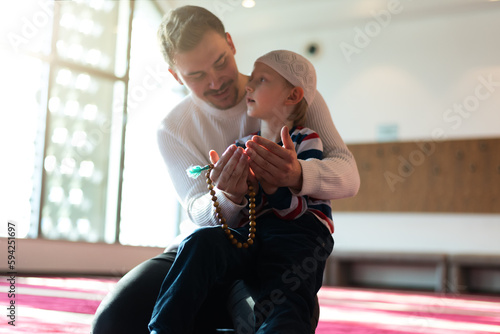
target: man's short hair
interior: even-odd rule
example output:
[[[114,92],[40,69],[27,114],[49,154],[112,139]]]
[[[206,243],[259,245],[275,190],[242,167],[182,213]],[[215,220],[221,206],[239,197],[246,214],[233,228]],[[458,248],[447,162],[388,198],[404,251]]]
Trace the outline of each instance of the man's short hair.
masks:
[[[171,68],[175,68],[174,58],[177,53],[186,52],[195,48],[199,43],[207,31],[211,30],[225,37],[225,29],[223,24],[219,18],[203,7],[193,6],[189,5],[170,10],[163,18],[158,30],[158,39],[161,51],[166,61]]]

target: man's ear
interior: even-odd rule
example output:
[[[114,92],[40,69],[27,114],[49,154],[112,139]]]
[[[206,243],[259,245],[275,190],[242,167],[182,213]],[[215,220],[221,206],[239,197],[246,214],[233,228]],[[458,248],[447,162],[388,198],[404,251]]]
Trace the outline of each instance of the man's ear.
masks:
[[[293,105],[298,103],[303,99],[304,95],[304,90],[300,87],[296,86],[298,87],[294,87],[290,92],[285,102],[285,105]]]
[[[232,40],[232,39],[231,35],[227,32],[225,33],[226,35],[226,40],[231,49],[233,53],[233,55],[236,54],[236,49]]]
[[[169,68],[168,70],[179,84],[184,85],[184,84],[180,78],[179,77],[177,73],[173,69]]]

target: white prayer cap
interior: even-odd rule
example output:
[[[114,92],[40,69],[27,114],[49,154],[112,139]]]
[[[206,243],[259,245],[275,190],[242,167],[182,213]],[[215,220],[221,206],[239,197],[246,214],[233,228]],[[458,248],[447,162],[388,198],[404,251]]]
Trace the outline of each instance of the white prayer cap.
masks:
[[[258,58],[255,62],[260,62],[267,65],[277,72],[294,86],[301,87],[304,91],[304,97],[309,106],[310,106],[314,98],[316,90],[316,73],[314,67],[311,62],[304,57],[294,52],[285,50],[274,50]]]

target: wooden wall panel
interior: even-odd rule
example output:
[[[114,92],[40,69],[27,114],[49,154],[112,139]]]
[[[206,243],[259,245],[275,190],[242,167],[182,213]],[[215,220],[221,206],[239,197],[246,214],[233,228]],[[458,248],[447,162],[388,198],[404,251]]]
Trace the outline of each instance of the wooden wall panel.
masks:
[[[357,162],[361,180],[361,186],[357,195],[352,198],[333,201],[333,211],[372,212],[450,212],[473,213],[500,213],[500,137],[491,139],[457,140],[430,142],[406,142],[359,144],[348,145]]]

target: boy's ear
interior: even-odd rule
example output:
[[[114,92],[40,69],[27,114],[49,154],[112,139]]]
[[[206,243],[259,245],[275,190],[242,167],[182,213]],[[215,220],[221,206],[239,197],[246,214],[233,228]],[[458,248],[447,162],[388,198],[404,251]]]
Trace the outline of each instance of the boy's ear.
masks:
[[[285,102],[285,105],[293,105],[298,103],[303,99],[304,95],[304,90],[300,87],[296,86],[298,87],[294,87],[290,92],[288,97]]]
[[[168,70],[179,84],[184,85],[184,84],[180,78],[179,77],[177,73],[173,69],[169,67],[169,69]]]

